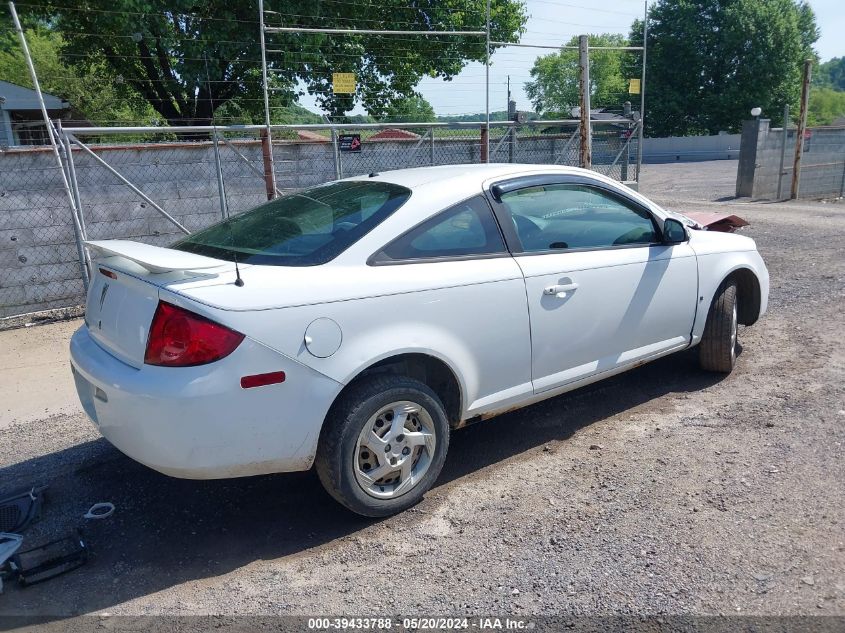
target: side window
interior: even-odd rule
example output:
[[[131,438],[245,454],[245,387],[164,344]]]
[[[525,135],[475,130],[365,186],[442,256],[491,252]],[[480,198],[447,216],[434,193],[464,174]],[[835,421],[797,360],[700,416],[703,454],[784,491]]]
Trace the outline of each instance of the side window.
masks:
[[[487,203],[480,195],[454,206],[438,214],[390,243],[372,259],[377,262],[381,262],[502,253],[506,250],[496,222]]]
[[[624,245],[641,244],[645,245],[659,241],[655,224],[650,215],[645,211],[629,206],[601,190],[587,186],[562,184],[550,184],[511,191],[502,195],[502,202],[510,213],[517,233],[525,251],[532,252],[581,248],[597,248]]]

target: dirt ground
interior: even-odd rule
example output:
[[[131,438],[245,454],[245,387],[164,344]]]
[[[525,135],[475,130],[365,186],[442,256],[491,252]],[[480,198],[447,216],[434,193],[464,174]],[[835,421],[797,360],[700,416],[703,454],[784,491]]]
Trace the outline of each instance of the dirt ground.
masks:
[[[756,239],[772,274],[770,313],[755,326],[739,332],[743,349],[735,372],[726,379],[698,371],[694,352],[674,355],[608,381],[454,433],[447,464],[438,484],[415,509],[383,521],[364,520],[347,513],[323,492],[313,472],[203,483],[170,479],[129,460],[99,437],[76,403],[66,356],[66,343],[78,320],[0,333],[0,491],[41,482],[50,484],[42,519],[25,533],[30,545],[82,526],[92,554],[88,566],[29,589],[8,585],[0,600],[0,614],[244,614],[447,615],[470,614],[645,615],[668,614],[845,615],[845,356],[843,352],[845,277],[845,206],[841,203],[755,203],[732,199],[736,162],[645,166],[642,192],[677,211],[727,209],[751,221],[744,233]],[[81,515],[98,501],[112,501],[118,508],[109,520],[85,522]]]

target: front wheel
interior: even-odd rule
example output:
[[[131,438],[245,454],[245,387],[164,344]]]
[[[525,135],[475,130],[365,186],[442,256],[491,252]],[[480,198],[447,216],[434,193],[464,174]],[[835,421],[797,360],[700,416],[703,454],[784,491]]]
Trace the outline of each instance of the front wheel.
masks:
[[[708,371],[724,373],[730,373],[734,368],[736,361],[737,337],[738,321],[737,314],[737,288],[734,281],[725,281],[717,291],[709,312],[699,348],[700,367]]]
[[[325,489],[339,502],[354,512],[365,516],[382,517],[400,512],[417,503],[433,485],[443,466],[449,443],[449,427],[446,413],[438,396],[425,384],[404,376],[384,375],[366,379],[350,388],[331,409],[323,428],[315,462],[318,475]]]

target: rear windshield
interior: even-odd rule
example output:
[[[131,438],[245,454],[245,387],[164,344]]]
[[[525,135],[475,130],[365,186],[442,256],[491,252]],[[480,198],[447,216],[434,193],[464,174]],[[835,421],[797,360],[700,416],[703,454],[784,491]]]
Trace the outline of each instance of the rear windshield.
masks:
[[[286,266],[311,266],[326,263],[341,253],[388,217],[407,201],[411,194],[409,189],[394,184],[374,181],[350,181],[327,184],[282,197],[214,225],[180,240],[170,248],[240,263]]]

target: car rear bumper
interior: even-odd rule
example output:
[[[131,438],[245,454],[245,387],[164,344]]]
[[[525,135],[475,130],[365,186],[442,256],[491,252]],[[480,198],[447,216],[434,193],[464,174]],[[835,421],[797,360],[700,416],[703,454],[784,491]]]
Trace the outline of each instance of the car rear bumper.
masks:
[[[72,337],[70,347],[71,363],[79,397],[84,409],[104,437],[128,456],[158,471],[176,477],[194,479],[224,478],[309,469],[312,464],[322,423],[329,407],[342,385],[248,338],[230,355],[217,362],[197,367],[169,368],[145,365],[139,369],[125,364],[98,345],[84,324]],[[241,376],[284,370],[286,378],[283,383],[245,389],[240,386]]]

